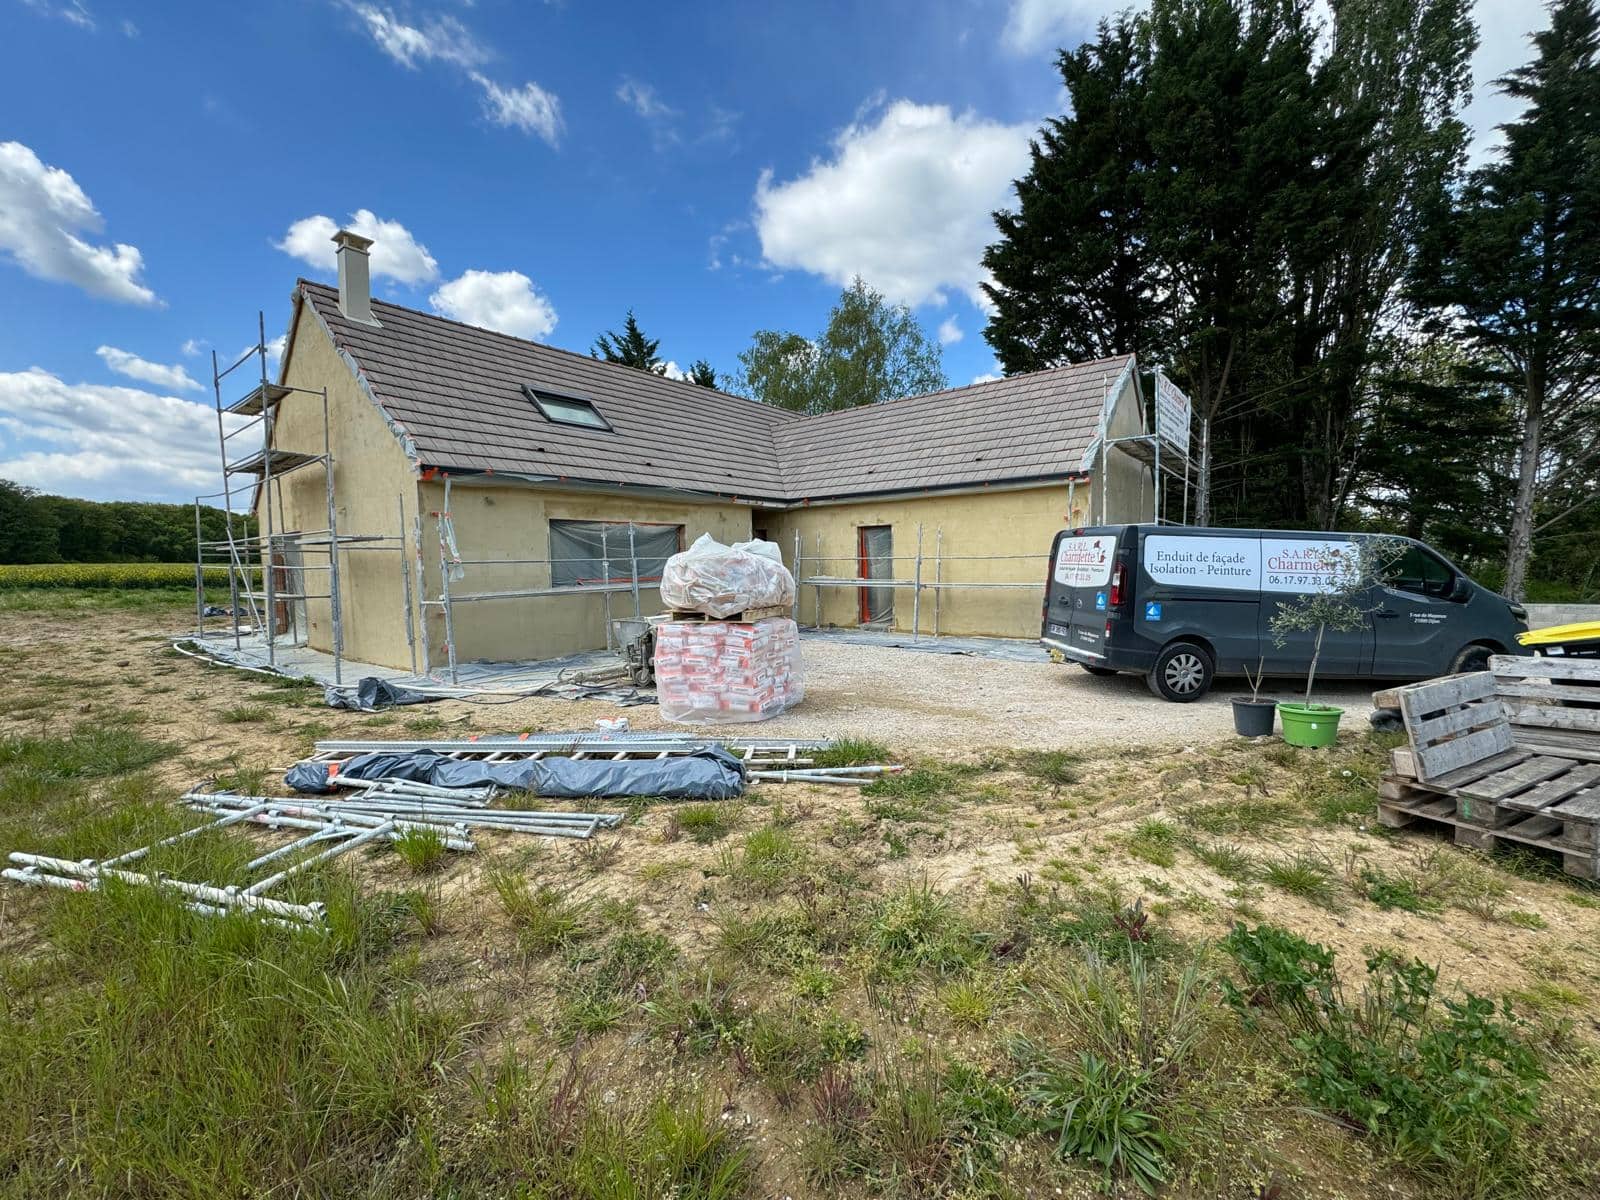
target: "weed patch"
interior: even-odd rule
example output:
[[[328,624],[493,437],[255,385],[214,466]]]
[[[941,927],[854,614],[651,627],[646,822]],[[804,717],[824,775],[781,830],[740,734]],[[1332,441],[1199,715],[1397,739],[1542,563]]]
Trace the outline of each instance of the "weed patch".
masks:
[[[1240,982],[1224,981],[1225,996],[1251,1026],[1270,1013],[1283,1029],[1286,1054],[1297,1070],[1296,1085],[1312,1104],[1368,1133],[1425,1177],[1463,1195],[1505,1194],[1513,1189],[1520,1140],[1531,1135],[1545,1069],[1508,1008],[1469,992],[1457,1001],[1437,995],[1437,972],[1421,962],[1378,953],[1367,960],[1367,980],[1358,999],[1348,1000],[1336,972],[1333,951],[1265,924],[1252,930],[1237,925],[1223,942],[1239,972]]]

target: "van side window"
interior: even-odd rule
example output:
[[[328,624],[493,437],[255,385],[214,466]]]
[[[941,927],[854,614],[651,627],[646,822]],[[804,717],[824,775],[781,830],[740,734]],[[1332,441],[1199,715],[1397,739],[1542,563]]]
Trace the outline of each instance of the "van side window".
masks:
[[[1409,546],[1392,567],[1388,585],[1395,589],[1429,597],[1444,597],[1449,595],[1454,573],[1443,562],[1418,546]]]

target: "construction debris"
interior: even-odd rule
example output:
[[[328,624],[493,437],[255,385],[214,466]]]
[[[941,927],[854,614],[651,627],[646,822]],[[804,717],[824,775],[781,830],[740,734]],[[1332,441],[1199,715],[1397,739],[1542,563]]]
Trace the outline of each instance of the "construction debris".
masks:
[[[400,830],[431,830],[440,835],[451,849],[474,849],[466,834],[471,829],[489,829],[552,837],[587,839],[600,830],[615,828],[625,819],[621,813],[557,812],[494,808],[462,802],[362,797],[319,802],[286,798],[200,792],[185,794],[184,801],[192,807],[217,812],[236,813],[259,808],[268,820],[337,823],[375,827],[389,824]]]
[[[378,712],[396,706],[435,702],[445,697],[401,686],[375,676],[365,676],[352,687],[326,686],[324,693],[325,702],[329,707],[368,712]]]
[[[368,814],[276,810],[270,797],[230,797],[237,803],[223,803],[219,794],[216,804],[197,805],[218,814],[215,820],[106,860],[80,862],[16,852],[8,856],[14,865],[0,874],[12,882],[77,891],[97,891],[105,880],[168,891],[185,897],[186,908],[209,915],[247,911],[288,927],[321,927],[326,911],[321,903],[297,904],[264,895],[287,880],[358,847],[379,840],[399,840],[410,829],[424,827],[440,831],[445,848],[471,851],[475,845],[458,831],[435,824]],[[244,869],[247,875],[297,854],[304,856],[262,879],[224,886],[180,880],[157,872],[146,874],[122,869],[156,850],[201,834],[245,822],[309,832],[250,861]]]
[[[832,741],[718,737],[688,739],[668,733],[582,732],[428,741],[321,741],[313,757],[290,768],[285,780],[296,789],[319,793],[321,800],[194,790],[181,797],[185,805],[213,816],[211,821],[111,858],[78,862],[17,852],[0,876],[12,882],[77,891],[97,891],[106,880],[178,893],[188,908],[211,916],[243,911],[288,928],[322,927],[323,905],[294,903],[265,895],[284,882],[359,847],[429,831],[450,851],[474,851],[473,831],[486,830],[582,840],[622,824],[622,813],[533,810],[492,806],[502,787],[553,797],[638,797],[723,800],[741,795],[747,781],[860,786],[903,769],[896,765],[817,766],[805,752],[829,749]],[[157,850],[212,831],[245,823],[300,835],[252,859],[244,868],[247,879],[236,883],[194,882],[126,869]],[[286,863],[267,875],[253,879],[264,867]]]

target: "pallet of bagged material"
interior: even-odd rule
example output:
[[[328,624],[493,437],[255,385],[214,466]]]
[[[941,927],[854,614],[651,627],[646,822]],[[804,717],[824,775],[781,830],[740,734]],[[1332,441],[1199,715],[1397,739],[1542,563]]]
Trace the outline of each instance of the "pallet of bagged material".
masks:
[[[788,606],[767,606],[750,608],[725,617],[718,617],[695,611],[672,610],[654,619],[661,621],[697,623],[725,622],[734,623],[750,623],[776,617],[791,617],[794,611]]]

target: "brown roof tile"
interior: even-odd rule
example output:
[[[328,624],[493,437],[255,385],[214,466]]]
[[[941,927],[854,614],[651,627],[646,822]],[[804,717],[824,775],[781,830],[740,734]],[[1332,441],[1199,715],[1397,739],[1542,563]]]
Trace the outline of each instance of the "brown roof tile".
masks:
[[[810,417],[376,300],[377,328],[343,318],[332,287],[302,280],[300,290],[365,375],[378,402],[412,439],[424,466],[651,486],[786,501],[1064,476],[1076,472],[1083,452],[1096,434],[1103,399],[1128,362],[1124,356]],[[523,383],[589,398],[614,428],[610,432],[548,422],[523,396]]]

